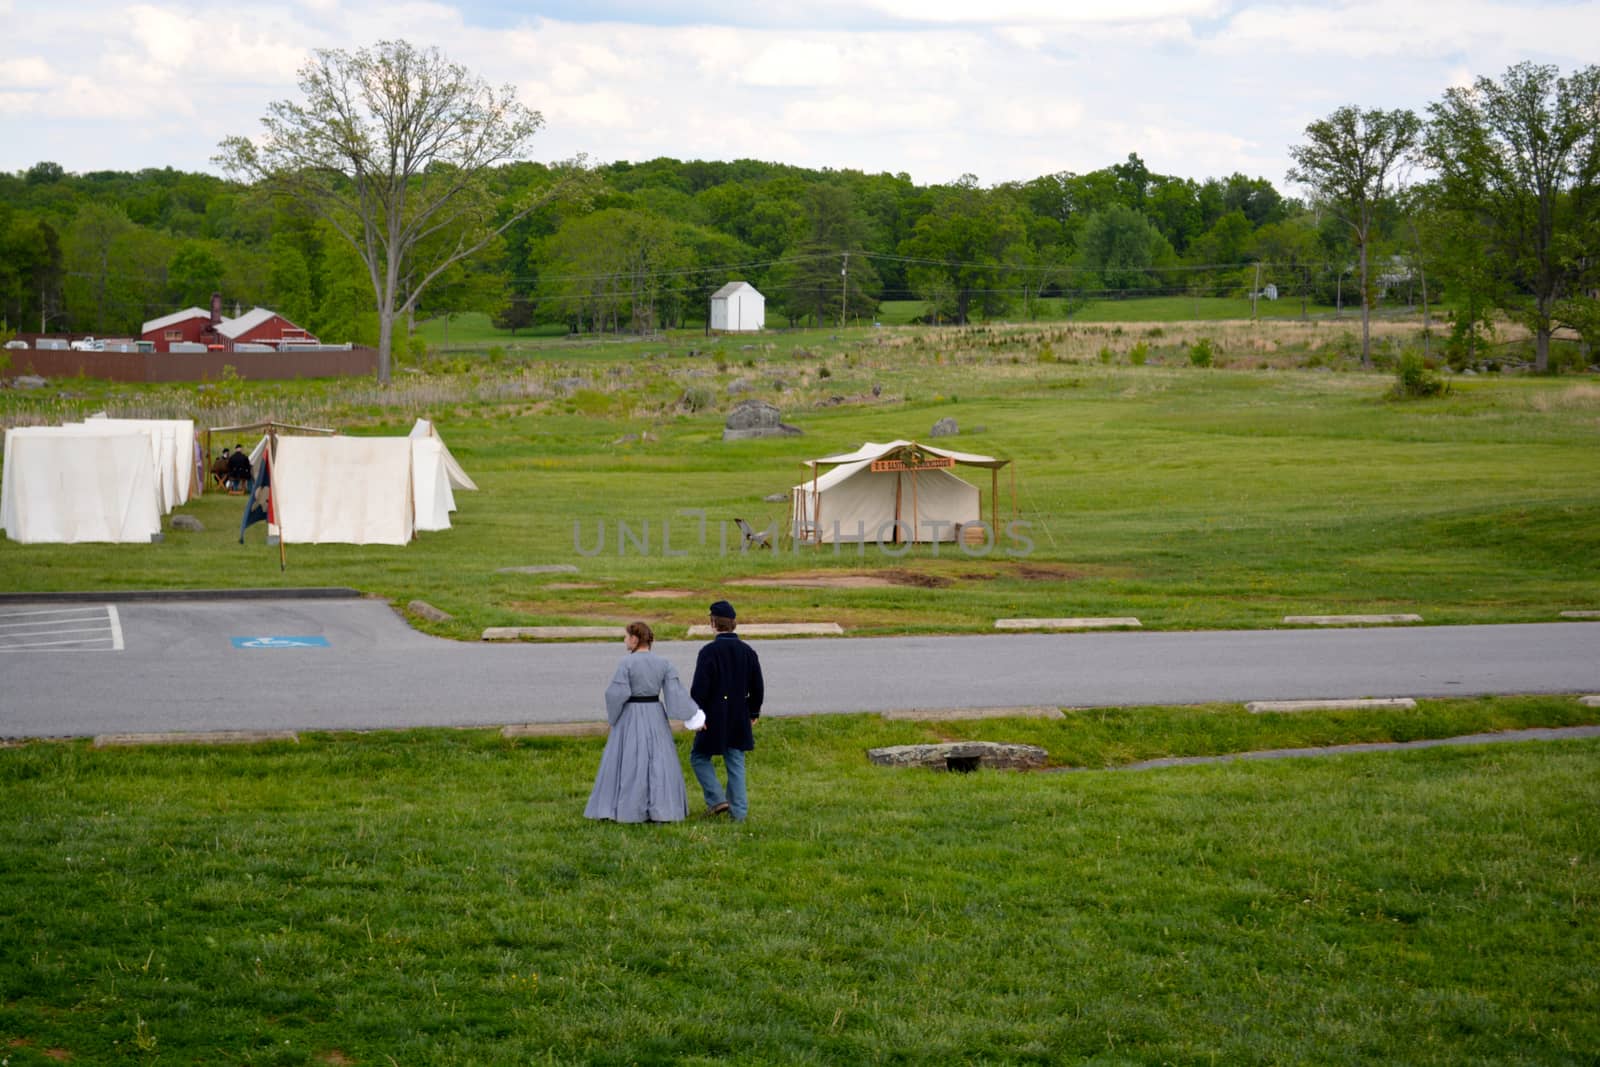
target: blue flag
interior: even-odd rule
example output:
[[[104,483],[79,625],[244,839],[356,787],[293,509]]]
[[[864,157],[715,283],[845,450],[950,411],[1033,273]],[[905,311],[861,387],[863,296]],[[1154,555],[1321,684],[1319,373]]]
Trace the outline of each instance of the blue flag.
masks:
[[[261,521],[275,522],[275,514],[272,506],[271,493],[271,449],[270,445],[264,449],[260,463],[253,475],[250,483],[245,510],[240,529],[240,543],[244,544],[246,528],[255,523]]]

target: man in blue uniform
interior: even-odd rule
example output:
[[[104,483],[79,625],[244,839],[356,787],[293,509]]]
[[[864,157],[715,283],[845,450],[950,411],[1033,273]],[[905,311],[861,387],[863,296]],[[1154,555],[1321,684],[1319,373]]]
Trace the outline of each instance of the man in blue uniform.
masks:
[[[710,621],[717,635],[699,651],[690,691],[691,698],[706,714],[706,725],[696,734],[690,758],[691,769],[702,788],[709,816],[729,813],[734,821],[744,821],[748,812],[745,772],[745,753],[753,749],[753,725],[759,717],[765,691],[757,653],[735,635],[736,613],[731,603],[721,599],[710,606]],[[727,776],[726,791],[719,781],[712,757],[722,756]]]

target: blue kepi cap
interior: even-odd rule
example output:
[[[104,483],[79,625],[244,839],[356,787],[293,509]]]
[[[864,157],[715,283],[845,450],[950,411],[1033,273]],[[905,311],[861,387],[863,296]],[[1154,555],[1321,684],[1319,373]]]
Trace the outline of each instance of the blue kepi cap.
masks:
[[[736,619],[736,613],[734,607],[727,600],[720,600],[711,604],[709,610],[710,616],[732,619]]]

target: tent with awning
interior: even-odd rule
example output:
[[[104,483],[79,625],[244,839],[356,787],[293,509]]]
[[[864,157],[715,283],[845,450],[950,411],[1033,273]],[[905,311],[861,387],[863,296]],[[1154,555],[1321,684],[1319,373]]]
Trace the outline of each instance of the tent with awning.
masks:
[[[854,451],[807,461],[812,477],[791,489],[791,528],[798,542],[815,544],[868,541],[887,543],[922,543],[955,541],[977,534],[982,541],[994,535],[981,536],[982,513],[979,489],[951,472],[957,465],[991,469],[992,531],[998,524],[998,472],[1010,460],[937,448],[905,439],[881,444],[869,442]]]
[[[416,526],[419,531],[447,530],[451,525],[449,513],[456,510],[453,489],[477,490],[477,486],[456,461],[430,420],[418,418],[409,435],[413,452],[413,486]]]

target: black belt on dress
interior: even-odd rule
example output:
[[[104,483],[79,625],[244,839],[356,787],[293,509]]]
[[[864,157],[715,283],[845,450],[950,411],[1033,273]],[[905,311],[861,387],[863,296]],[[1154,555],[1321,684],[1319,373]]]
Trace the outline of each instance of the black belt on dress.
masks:
[[[660,699],[659,694],[655,696],[631,696],[624,701],[625,704],[636,704],[659,703]]]

